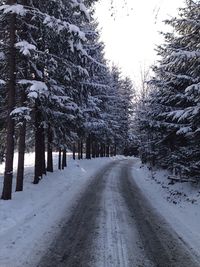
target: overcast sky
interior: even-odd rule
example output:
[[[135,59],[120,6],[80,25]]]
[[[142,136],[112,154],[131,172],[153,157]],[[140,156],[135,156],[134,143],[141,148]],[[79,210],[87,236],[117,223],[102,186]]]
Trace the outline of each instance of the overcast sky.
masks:
[[[114,15],[111,16],[112,11],[110,10],[111,4],[111,0],[100,0],[96,7],[96,16],[99,22],[99,26],[101,30],[101,35],[106,47],[105,51],[106,53],[106,58],[120,66],[124,74],[129,76],[138,83],[139,78],[140,68],[144,66],[148,67],[148,66],[153,64],[156,59],[156,52],[154,51],[156,44],[162,43],[162,39],[158,32],[166,29],[162,21],[177,14],[177,8],[184,6],[184,0],[113,0],[114,4]]]

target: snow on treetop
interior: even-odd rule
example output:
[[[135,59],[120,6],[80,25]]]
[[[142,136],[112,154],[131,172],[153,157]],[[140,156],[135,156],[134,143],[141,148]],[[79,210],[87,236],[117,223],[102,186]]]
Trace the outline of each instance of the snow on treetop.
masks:
[[[86,41],[85,33],[79,29],[80,28],[73,24],[68,24],[70,32],[73,33],[77,34],[81,40]]]
[[[20,49],[20,51],[23,55],[28,56],[32,55],[30,54],[30,50],[36,50],[36,46],[31,44],[24,40],[23,41],[16,43],[15,46],[16,48]]]
[[[4,80],[0,79],[0,85],[4,85],[6,82]]]
[[[19,108],[15,108],[11,113],[11,115],[13,115],[21,113],[21,114],[26,112],[29,111],[30,111],[30,109],[26,107],[17,107]]]
[[[74,46],[77,50],[78,51],[82,53],[82,55],[85,55],[86,57],[87,53],[85,50],[84,50],[82,45],[80,41],[78,43],[74,44]]]
[[[172,117],[172,120],[179,120],[181,118],[185,111],[181,109],[182,110],[177,110],[169,112],[168,114],[166,113],[168,117]]]
[[[0,60],[5,60],[5,53],[4,52],[0,52]]]
[[[81,1],[74,0],[71,0],[72,4],[72,7],[77,8],[83,13],[88,20],[89,22],[90,20],[90,16],[86,7],[83,2],[84,1],[79,0]]]
[[[30,114],[31,110],[31,109],[27,107],[23,107],[22,105],[22,107],[18,107],[13,110],[10,114],[10,116],[14,117],[16,119],[14,120],[20,121],[22,119],[27,121],[31,120]]]
[[[34,81],[30,80],[21,80],[17,83],[20,84],[30,84],[28,96],[28,98],[36,99],[41,95],[47,92],[48,91],[48,87],[47,86],[44,82],[33,80]]]
[[[58,33],[63,30],[67,30],[70,33],[78,36],[82,41],[86,41],[85,33],[80,30],[80,28],[73,24],[71,24],[65,21],[63,21],[52,16],[46,15],[44,20],[43,23],[49,27],[52,28],[56,29],[56,30]]]
[[[194,115],[194,109],[193,107],[189,107],[181,110],[178,110],[170,112],[169,113],[168,117],[172,117],[172,120],[177,120],[179,122],[183,121],[188,118]]]
[[[80,11],[84,13],[88,20],[90,20],[90,16],[87,10],[87,9],[83,3],[80,3],[79,6]]]
[[[18,4],[14,4],[12,5],[4,5],[0,6],[0,11],[3,11],[4,14],[10,13],[14,13],[20,15],[20,16],[24,16],[26,13],[26,11],[23,5]]]
[[[192,51],[180,50],[180,49],[177,51],[173,51],[170,56],[171,57],[180,58],[178,57],[185,59],[185,58],[188,59],[198,58],[200,56],[200,52],[198,51]]]
[[[26,107],[19,107],[17,108],[16,108],[12,111],[10,115],[13,116],[17,116],[15,115],[19,116],[23,115],[28,114],[30,113],[31,109]]]
[[[200,90],[200,83],[196,83],[198,84],[194,84],[189,86],[185,89],[185,91],[187,94],[192,93],[195,91],[199,92]]]
[[[178,135],[182,134],[186,134],[190,132],[192,132],[192,128],[190,127],[182,127],[175,133]]]

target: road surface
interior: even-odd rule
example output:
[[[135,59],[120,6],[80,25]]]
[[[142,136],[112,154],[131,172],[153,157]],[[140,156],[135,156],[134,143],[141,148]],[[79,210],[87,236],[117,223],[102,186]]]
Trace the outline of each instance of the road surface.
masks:
[[[38,265],[38,267],[199,267],[200,263],[189,248],[184,242],[173,230],[163,217],[154,209],[135,183],[131,173],[131,168],[134,164],[134,160],[123,160],[113,162],[98,173],[81,196],[74,208],[70,219],[64,222],[59,234],[54,240]]]

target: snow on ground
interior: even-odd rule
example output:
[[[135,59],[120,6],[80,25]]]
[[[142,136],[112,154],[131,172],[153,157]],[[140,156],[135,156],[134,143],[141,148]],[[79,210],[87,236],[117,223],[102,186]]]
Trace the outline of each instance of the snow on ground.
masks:
[[[142,165],[140,160],[136,158],[136,162],[132,168],[133,179],[144,193],[147,198],[149,199],[152,204],[166,219],[184,242],[186,242],[189,246],[194,252],[196,254],[200,255],[200,190],[200,186],[188,183],[176,183],[173,185],[168,184],[170,182],[167,178],[170,174],[166,171],[161,170],[153,171],[149,170],[147,166]]]
[[[67,218],[70,214],[80,195],[91,180],[94,173],[114,159],[112,158],[104,158],[89,160],[73,161],[69,155],[68,166],[64,171],[57,171],[57,155],[54,153],[55,171],[53,174],[49,173],[40,181],[39,185],[32,185],[33,175],[33,171],[34,153],[26,154],[25,183],[23,192],[14,192],[15,186],[15,182],[13,185],[13,199],[9,201],[0,200],[0,267],[29,267],[36,266],[37,262],[43,254],[53,237],[58,233],[62,218]],[[198,254],[200,254],[200,186],[187,183],[177,183],[173,185],[169,185],[169,181],[166,177],[170,174],[166,171],[150,171],[147,166],[143,166],[138,158],[135,162],[132,168],[133,178],[139,187],[145,194],[152,204],[167,220],[182,239]],[[0,191],[2,191],[2,186],[4,166],[0,164]],[[15,159],[15,170],[17,163]]]
[[[9,201],[0,200],[0,267],[7,267],[36,266],[37,262],[44,252],[50,241],[58,231],[62,218],[69,216],[71,211],[79,196],[92,178],[94,173],[114,159],[112,158],[103,158],[88,160],[75,161],[70,158],[68,161],[68,167],[63,171],[56,170],[56,164],[54,173],[50,173],[42,179],[38,185],[32,185],[33,175],[34,154],[30,153],[26,155],[25,164],[25,183],[23,192],[14,192],[15,186],[15,181],[13,185],[13,199]],[[0,164],[0,191],[2,191],[4,166]],[[57,164],[57,155],[54,153],[54,163]],[[15,170],[17,163],[15,159]]]
[[[97,237],[94,245],[95,249],[95,256],[94,254],[95,262],[94,267],[118,266],[129,267],[127,266],[139,267],[146,266],[151,267],[155,265],[148,258],[142,243],[141,237],[138,231],[136,222],[131,215],[121,191],[121,185],[120,178],[121,180],[123,175],[121,171],[122,165],[118,164],[107,173],[103,179],[105,184],[102,196],[100,210],[97,221],[98,223],[98,227],[96,231]]]

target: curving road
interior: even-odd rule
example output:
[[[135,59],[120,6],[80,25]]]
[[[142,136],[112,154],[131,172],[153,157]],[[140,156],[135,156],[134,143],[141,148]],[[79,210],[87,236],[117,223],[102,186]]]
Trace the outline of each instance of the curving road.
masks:
[[[121,161],[116,161],[112,163],[99,172],[88,186],[87,190],[81,195],[77,205],[75,205],[71,218],[63,224],[64,226],[60,229],[60,233],[55,239],[38,265],[38,267],[200,267],[200,263],[187,246],[164,219],[150,204],[146,198],[134,182],[131,172],[131,167],[134,163],[134,160],[125,160]]]

